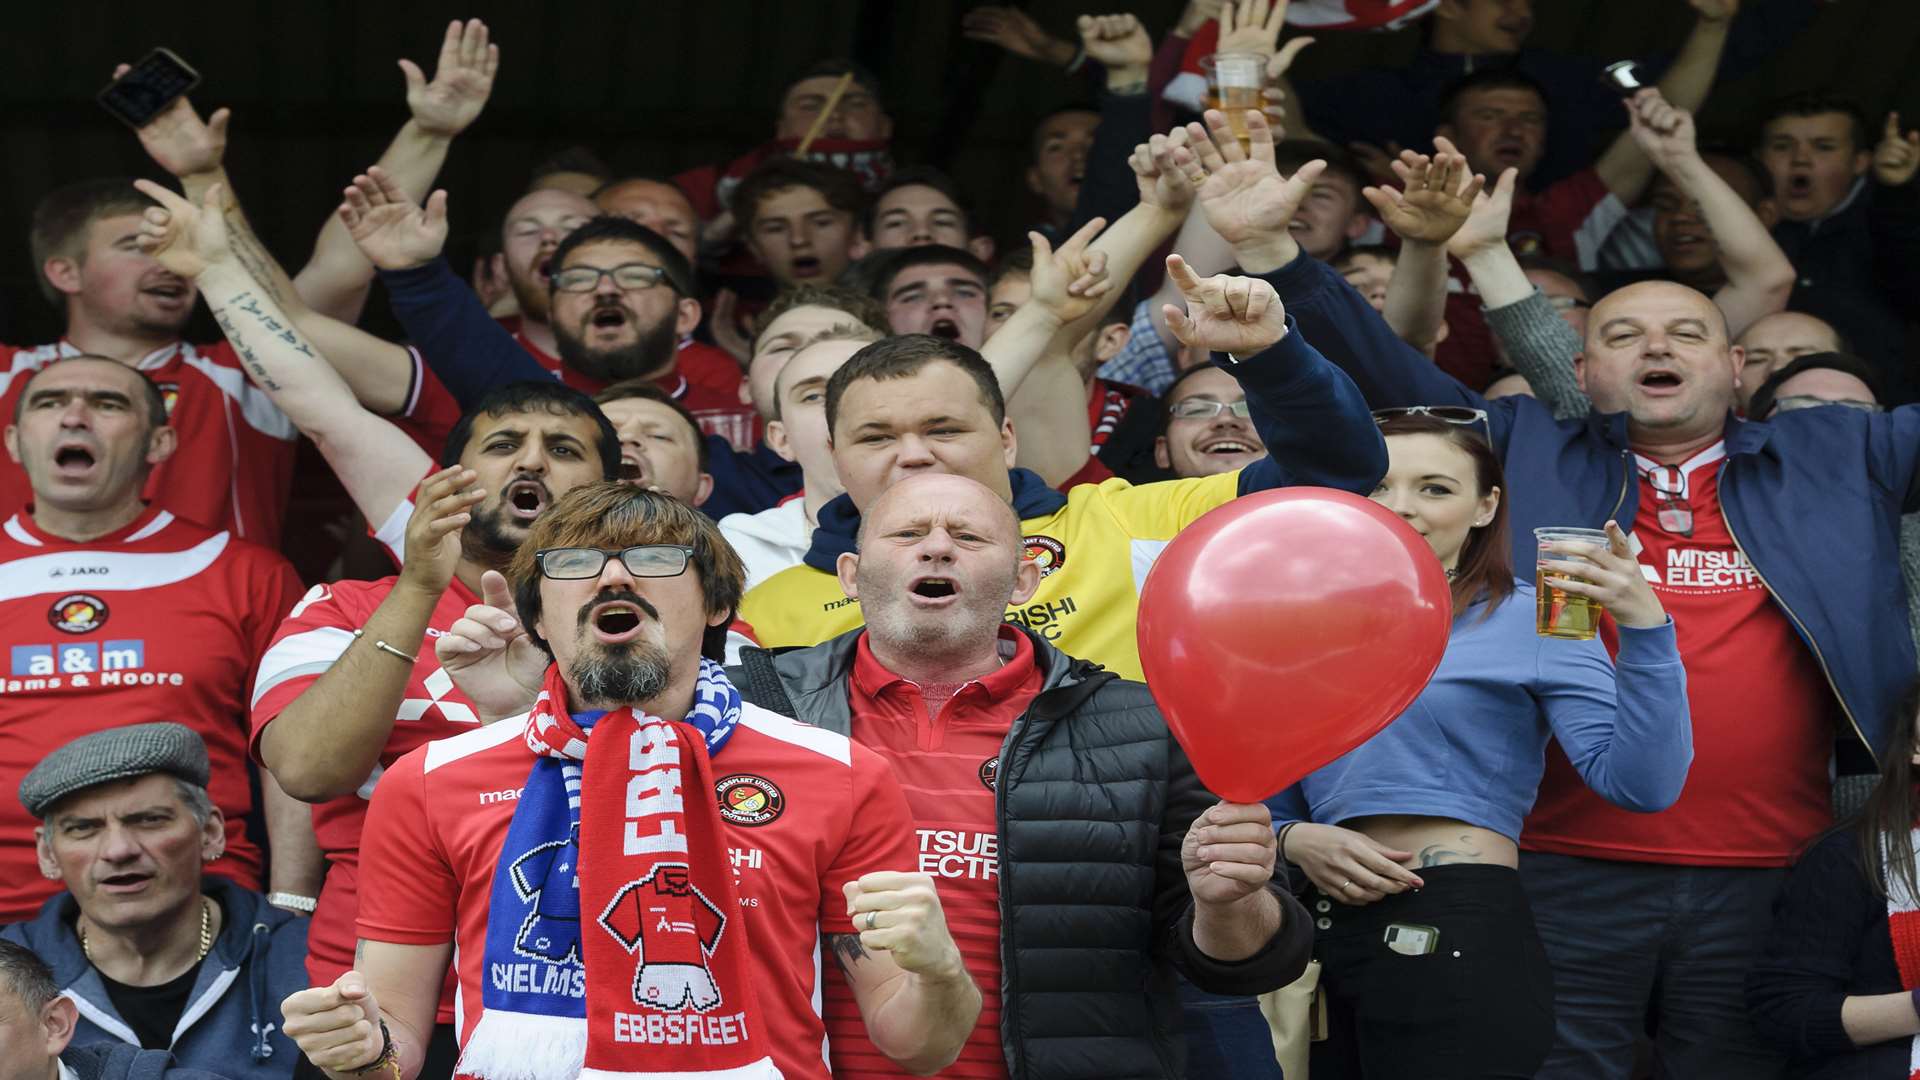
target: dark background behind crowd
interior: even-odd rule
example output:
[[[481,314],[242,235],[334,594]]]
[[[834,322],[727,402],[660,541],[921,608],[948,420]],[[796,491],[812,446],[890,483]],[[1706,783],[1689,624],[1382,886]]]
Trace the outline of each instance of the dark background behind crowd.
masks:
[[[347,180],[377,157],[406,115],[397,56],[432,58],[448,17],[484,18],[505,58],[483,122],[456,140],[440,182],[451,187],[455,266],[525,188],[529,166],[569,144],[590,147],[619,175],[665,175],[731,157],[765,139],[787,80],[820,57],[849,53],[883,80],[896,162],[937,165],[975,197],[982,226],[1005,245],[1035,219],[1037,206],[1021,181],[1033,121],[1051,108],[1093,97],[1087,81],[963,38],[959,23],[971,0],[745,0],[716,4],[588,0],[556,6],[484,2],[454,8],[351,0],[318,6],[214,0],[186,8],[85,4],[27,7],[9,14],[8,77],[0,85],[0,235],[24,237],[33,202],[64,182],[116,172],[162,179],[134,139],[93,100],[117,62],[137,60],[155,44],[169,45],[203,75],[194,99],[205,110],[227,105],[236,114],[228,164],[267,243],[283,261],[298,266]],[[1920,21],[1911,0],[1808,1],[1820,10],[1795,43],[1752,71],[1723,71],[1699,119],[1702,140],[1749,144],[1767,101],[1803,90],[1849,95],[1876,119],[1891,108],[1920,121]],[[1683,0],[1555,0],[1535,5],[1528,47],[1613,59],[1667,52],[1685,36],[1694,14]],[[1394,33],[1323,33],[1292,69],[1296,82],[1361,68],[1401,66],[1417,50],[1424,24]],[[53,341],[63,321],[39,296],[36,270],[24,256],[0,261],[0,322],[11,341]],[[1078,0],[1035,0],[1022,6],[1053,36],[1075,42],[1074,18],[1089,9]],[[1137,14],[1157,42],[1181,11],[1181,0],[1134,0],[1114,7]],[[384,303],[369,303],[364,326],[383,337],[400,337]],[[189,340],[217,339],[202,307]]]

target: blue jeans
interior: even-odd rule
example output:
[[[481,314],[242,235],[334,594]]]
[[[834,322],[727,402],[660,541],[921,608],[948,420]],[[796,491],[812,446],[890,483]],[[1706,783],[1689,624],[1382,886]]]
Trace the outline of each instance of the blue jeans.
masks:
[[[1629,1080],[1636,1043],[1652,1035],[1655,1077],[1691,1080],[1764,1080],[1781,1075],[1784,1062],[1758,1038],[1745,1006],[1744,981],[1763,937],[1771,925],[1770,905],[1786,871],[1781,869],[1683,866],[1602,860],[1523,851],[1519,865],[1539,933],[1553,967],[1556,1043],[1537,1080]]]
[[[1227,1080],[1283,1080],[1283,1071],[1277,1061],[1268,1024],[1255,998],[1218,995],[1204,992],[1181,977],[1178,988],[1186,1032],[1188,1052],[1188,1077]]]

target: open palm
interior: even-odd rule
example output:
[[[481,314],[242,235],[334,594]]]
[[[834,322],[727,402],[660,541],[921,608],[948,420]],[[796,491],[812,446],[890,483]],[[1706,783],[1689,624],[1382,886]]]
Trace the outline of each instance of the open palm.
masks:
[[[418,206],[377,166],[356,179],[347,190],[339,214],[356,245],[375,266],[389,271],[412,268],[429,262],[440,254],[448,234],[445,191],[437,191],[430,197],[425,208]]]
[[[1271,160],[1245,160],[1227,163],[1210,173],[1196,194],[1209,224],[1229,244],[1240,244],[1262,236],[1285,232],[1309,191],[1320,170],[1310,163],[1289,179],[1282,178]]]

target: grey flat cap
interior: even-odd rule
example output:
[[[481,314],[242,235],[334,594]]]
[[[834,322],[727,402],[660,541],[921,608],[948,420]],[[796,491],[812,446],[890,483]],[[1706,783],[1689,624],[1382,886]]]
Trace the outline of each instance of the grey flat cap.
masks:
[[[19,784],[19,799],[30,815],[39,820],[54,803],[68,795],[94,785],[158,772],[171,774],[203,788],[209,780],[209,764],[205,746],[199,734],[179,723],[157,722],[115,728],[82,736],[55,750],[36,765]]]

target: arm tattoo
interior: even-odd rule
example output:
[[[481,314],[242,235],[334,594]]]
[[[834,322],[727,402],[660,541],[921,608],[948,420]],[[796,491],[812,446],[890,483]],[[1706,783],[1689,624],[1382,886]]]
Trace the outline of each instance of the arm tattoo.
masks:
[[[868,954],[861,942],[858,933],[850,934],[831,934],[827,936],[829,945],[834,953],[836,960],[843,972],[849,973],[852,965],[866,958]]]
[[[1457,848],[1453,848],[1443,844],[1428,845],[1420,850],[1418,854],[1419,866],[1426,867],[1454,863],[1479,861],[1482,854],[1474,845],[1470,834],[1461,834]]]
[[[246,291],[213,308],[213,313],[223,332],[251,374],[261,387],[269,391],[277,391],[282,388],[270,375],[269,369],[259,360],[250,341],[255,330],[271,335],[300,354],[313,358],[315,354],[294,329],[275,318],[261,307],[260,300],[250,291]]]

